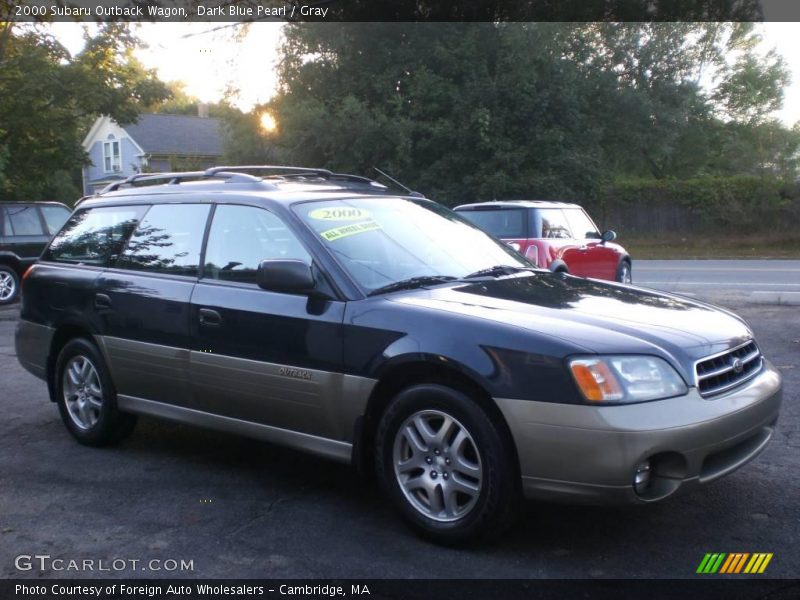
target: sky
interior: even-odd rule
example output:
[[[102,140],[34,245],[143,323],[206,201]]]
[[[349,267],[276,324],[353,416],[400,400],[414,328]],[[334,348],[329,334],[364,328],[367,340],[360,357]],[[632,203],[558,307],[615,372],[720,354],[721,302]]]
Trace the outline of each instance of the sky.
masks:
[[[219,101],[230,87],[238,88],[240,94],[232,100],[240,109],[248,111],[256,105],[268,101],[275,92],[277,82],[276,69],[279,59],[279,48],[283,23],[277,22],[252,23],[240,42],[235,44],[230,42],[232,32],[239,29],[241,25],[206,23],[171,23],[139,24],[136,33],[149,47],[137,50],[137,56],[147,67],[156,69],[161,80],[168,81],[183,81],[189,94],[207,102]],[[756,25],[763,37],[762,52],[774,47],[783,57],[792,75],[792,84],[786,89],[783,109],[775,115],[789,127],[800,120],[800,53],[797,49],[800,36],[800,22],[779,23],[775,22]],[[81,49],[84,25],[72,23],[55,23],[50,25],[55,36],[74,54]]]

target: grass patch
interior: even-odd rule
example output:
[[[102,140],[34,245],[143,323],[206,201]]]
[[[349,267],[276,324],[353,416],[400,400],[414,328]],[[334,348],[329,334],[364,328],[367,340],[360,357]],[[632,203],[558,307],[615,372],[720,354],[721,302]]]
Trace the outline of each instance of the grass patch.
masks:
[[[634,259],[779,259],[800,259],[800,235],[772,235],[768,234],[729,236],[693,234],[689,235],[652,238],[628,238],[621,235],[620,242]]]

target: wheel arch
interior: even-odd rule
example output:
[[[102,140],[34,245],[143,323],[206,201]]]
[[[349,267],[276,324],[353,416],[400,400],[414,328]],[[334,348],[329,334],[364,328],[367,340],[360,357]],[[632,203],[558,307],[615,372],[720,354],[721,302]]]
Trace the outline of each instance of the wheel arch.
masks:
[[[372,473],[373,457],[373,444],[379,420],[391,401],[400,391],[414,385],[428,383],[438,384],[453,388],[467,395],[480,405],[492,421],[500,430],[514,458],[514,467],[519,474],[519,460],[511,431],[501,411],[486,388],[473,375],[455,367],[430,360],[422,360],[416,359],[402,362],[386,369],[381,375],[370,395],[364,412],[357,420],[354,433],[353,464],[361,474],[368,475]]]
[[[25,269],[24,269],[21,261],[17,255],[13,253],[9,252],[0,252],[0,265],[6,266],[13,269],[19,277],[21,277]]]
[[[62,349],[70,340],[81,337],[87,339],[99,347],[92,332],[84,325],[72,321],[68,321],[58,326],[52,338],[47,358],[46,372],[47,376],[47,384],[51,402],[56,402],[55,385],[55,367],[58,356]],[[100,350],[102,354],[102,348]]]

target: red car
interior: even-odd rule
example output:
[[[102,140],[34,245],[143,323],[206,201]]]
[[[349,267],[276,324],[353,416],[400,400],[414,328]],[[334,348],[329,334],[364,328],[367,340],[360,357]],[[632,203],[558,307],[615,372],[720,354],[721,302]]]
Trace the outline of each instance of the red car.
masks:
[[[616,238],[616,232],[609,230],[600,235],[598,228],[581,206],[569,203],[549,201],[518,201],[514,200],[469,204],[456,207],[455,211],[483,230],[507,243],[539,267],[548,268],[555,272],[566,272],[578,276],[616,281],[628,284],[632,283],[631,258],[622,246],[613,242]]]

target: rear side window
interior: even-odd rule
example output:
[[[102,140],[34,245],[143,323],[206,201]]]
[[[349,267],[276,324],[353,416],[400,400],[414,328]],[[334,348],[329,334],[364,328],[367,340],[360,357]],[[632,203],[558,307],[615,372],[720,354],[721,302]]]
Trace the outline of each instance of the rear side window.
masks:
[[[199,268],[201,247],[210,205],[196,204],[165,204],[152,206],[147,212],[132,235],[117,266],[127,269],[187,276],[197,276]]]
[[[539,213],[541,224],[541,232],[539,237],[546,238],[568,239],[573,237],[569,223],[562,209],[539,209]]]
[[[136,226],[146,208],[142,206],[127,206],[123,207],[100,207],[80,210],[71,216],[61,231],[56,235],[43,255],[43,260],[102,266],[115,261],[125,241]]]
[[[13,206],[7,208],[8,223],[6,228],[8,234],[16,236],[28,236],[32,235],[39,236],[43,235],[44,233],[38,213],[34,206]]]
[[[50,234],[53,234],[59,231],[69,217],[71,211],[64,207],[51,205],[39,206]]]
[[[458,211],[461,216],[496,238],[524,239],[528,237],[526,222],[526,209],[494,209],[492,210],[470,210]]]
[[[260,262],[267,259],[298,259],[310,264],[312,259],[300,241],[281,219],[267,210],[255,207],[235,205],[218,205],[213,218],[206,250],[204,277],[214,279],[244,283],[255,283],[257,269]]]

